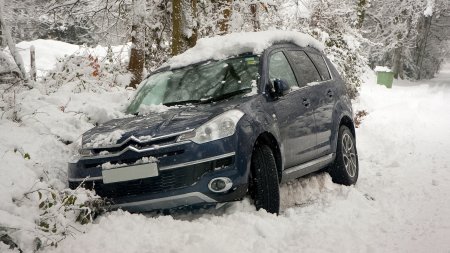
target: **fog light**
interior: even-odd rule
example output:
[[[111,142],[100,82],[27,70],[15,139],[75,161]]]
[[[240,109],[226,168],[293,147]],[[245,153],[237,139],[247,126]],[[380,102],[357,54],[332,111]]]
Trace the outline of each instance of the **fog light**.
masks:
[[[231,179],[224,177],[218,177],[220,178],[215,178],[210,181],[208,185],[209,190],[210,190],[213,192],[218,193],[228,191],[232,186],[233,185]]]

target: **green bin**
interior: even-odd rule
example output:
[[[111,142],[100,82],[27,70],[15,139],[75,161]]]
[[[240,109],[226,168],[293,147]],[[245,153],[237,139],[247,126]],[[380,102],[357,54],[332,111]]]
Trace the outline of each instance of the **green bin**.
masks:
[[[377,74],[377,84],[384,85],[388,88],[392,88],[393,80],[394,77],[394,73],[392,72],[382,71],[378,71]]]

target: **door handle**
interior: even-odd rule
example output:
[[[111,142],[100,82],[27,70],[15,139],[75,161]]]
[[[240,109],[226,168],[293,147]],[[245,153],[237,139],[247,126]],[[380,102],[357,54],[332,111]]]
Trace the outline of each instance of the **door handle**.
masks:
[[[333,91],[330,89],[328,89],[327,92],[327,96],[331,98],[332,96],[333,98]]]
[[[303,98],[302,104],[306,107],[309,107],[310,105],[310,100],[306,98]]]

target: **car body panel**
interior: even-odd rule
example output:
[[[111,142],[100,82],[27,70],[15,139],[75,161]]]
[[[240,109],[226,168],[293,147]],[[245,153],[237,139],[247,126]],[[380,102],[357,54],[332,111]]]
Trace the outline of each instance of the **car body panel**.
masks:
[[[271,96],[271,85],[268,75],[268,57],[272,52],[293,48],[307,51],[311,50],[288,44],[279,44],[269,48],[261,55],[259,70],[261,74],[257,82],[258,94],[250,96],[240,96],[212,103],[175,107],[163,112],[114,120],[87,131],[83,136],[83,146],[94,153],[90,156],[80,157],[69,163],[68,175],[70,188],[74,188],[83,182],[85,187],[95,189],[99,195],[109,198],[115,207],[135,211],[148,211],[156,209],[168,209],[186,206],[209,205],[241,199],[246,195],[249,183],[251,159],[254,146],[260,136],[270,134],[276,141],[280,154],[280,181],[294,178],[320,169],[334,161],[339,123],[344,116],[352,119],[351,103],[346,95],[344,83],[330,61],[325,58],[333,78],[329,81],[310,86],[300,87],[281,97]],[[228,137],[200,144],[188,140],[178,141],[179,136],[190,132],[222,113],[234,109],[241,110],[244,114],[237,124],[235,133]],[[123,182],[103,183],[102,175],[105,164],[123,167],[141,164],[143,158],[155,158],[158,168],[158,177],[139,178]],[[232,179],[233,188],[221,193],[212,192],[208,187],[209,181],[220,176]],[[104,146],[92,146],[94,140],[115,131],[121,131],[121,137],[113,143],[108,143]],[[327,99],[327,89],[333,89],[333,99]],[[305,98],[310,99],[310,106],[306,106],[302,103]]]

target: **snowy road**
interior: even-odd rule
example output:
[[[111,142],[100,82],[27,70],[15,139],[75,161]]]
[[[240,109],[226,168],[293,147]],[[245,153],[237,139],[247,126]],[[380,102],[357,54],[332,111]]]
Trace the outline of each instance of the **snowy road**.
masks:
[[[256,212],[247,200],[232,204],[227,210],[204,214],[153,217],[149,215],[131,214],[119,211],[105,215],[86,228],[86,233],[62,241],[58,248],[51,250],[57,252],[268,252],[450,252],[450,102],[450,65],[446,65],[439,76],[433,80],[417,83],[395,82],[392,90],[374,84],[372,78],[362,87],[361,95],[354,108],[358,110],[365,110],[369,113],[356,133],[360,158],[360,179],[355,187],[345,187],[333,184],[327,174],[321,174],[301,179],[282,187],[282,212],[278,217],[264,212]]]

